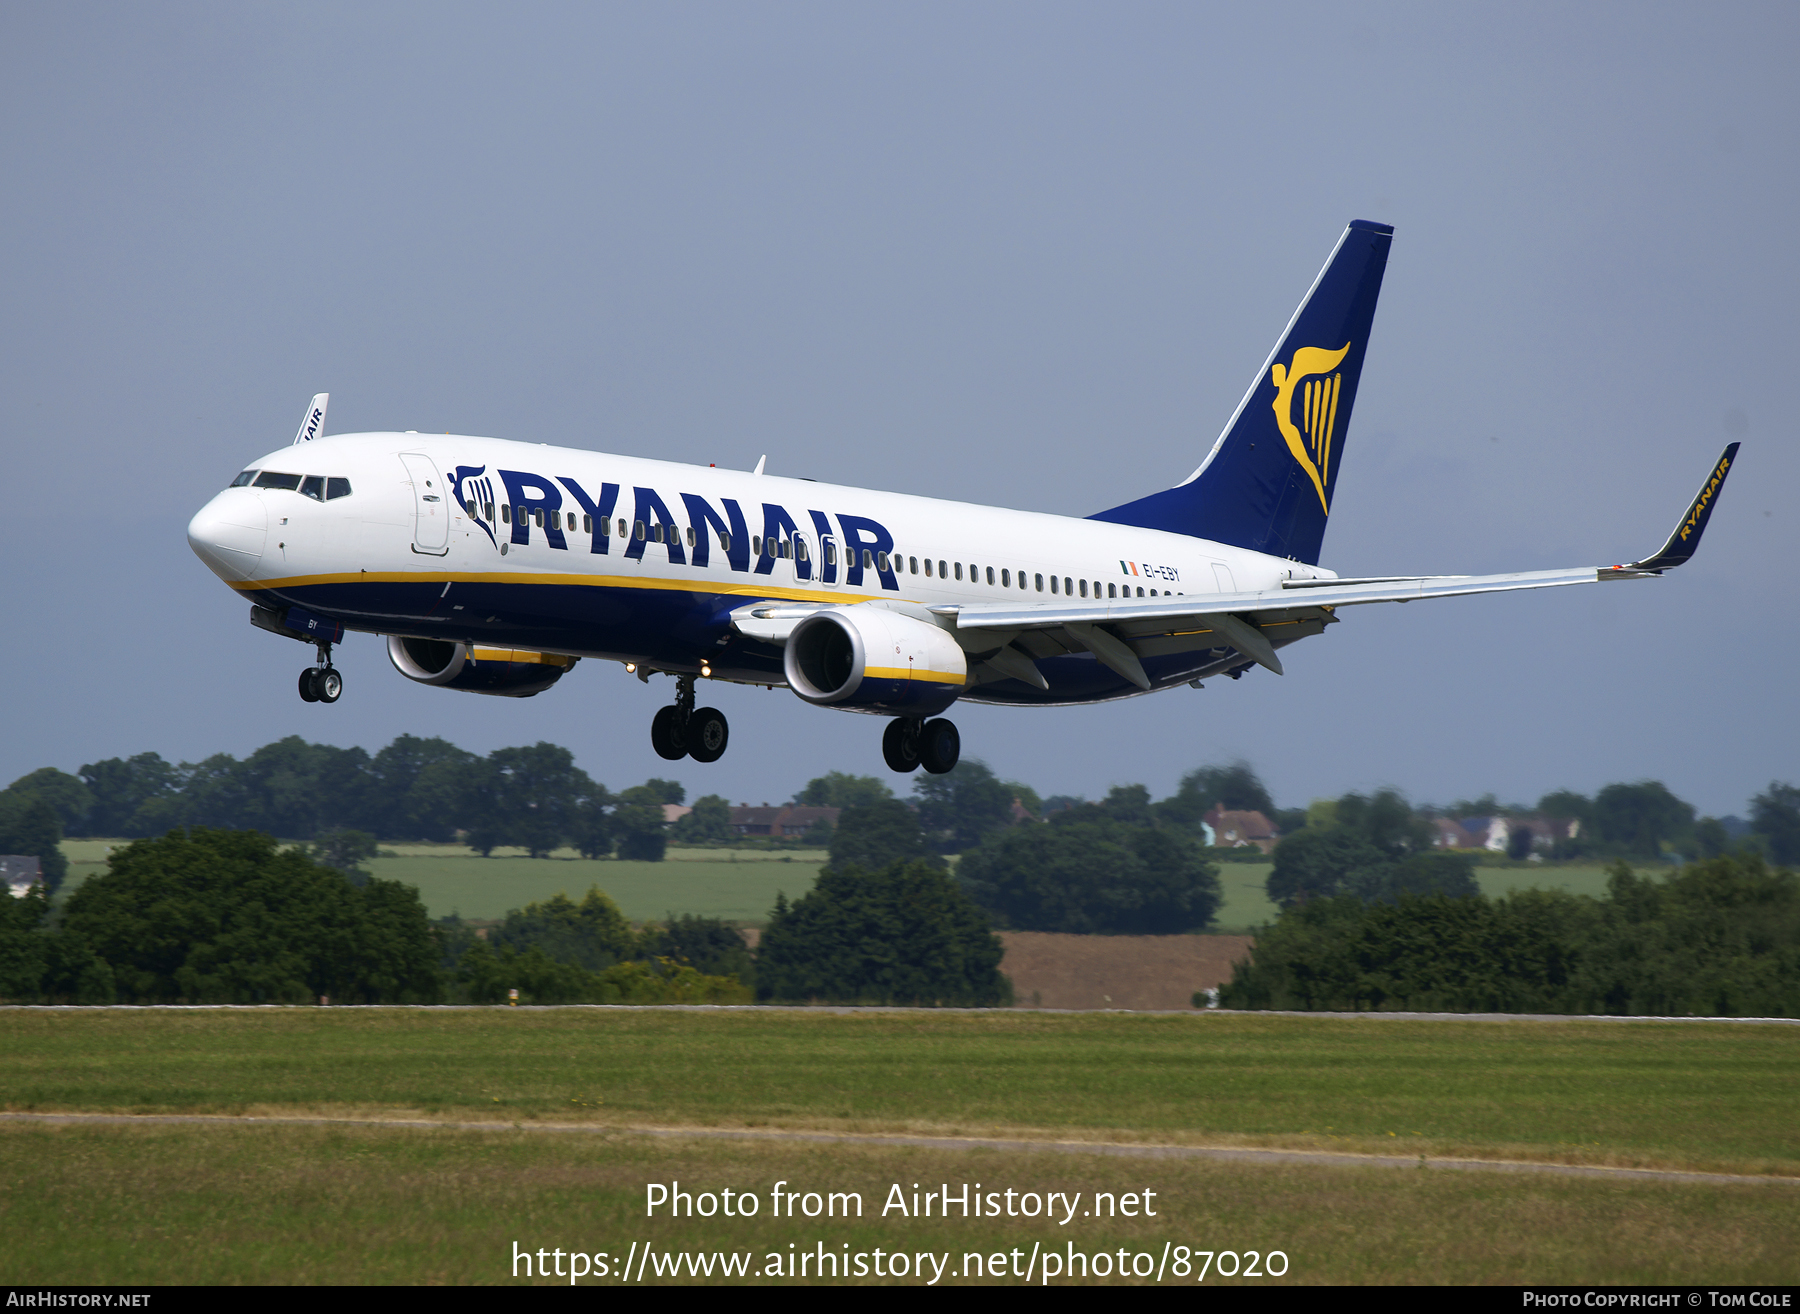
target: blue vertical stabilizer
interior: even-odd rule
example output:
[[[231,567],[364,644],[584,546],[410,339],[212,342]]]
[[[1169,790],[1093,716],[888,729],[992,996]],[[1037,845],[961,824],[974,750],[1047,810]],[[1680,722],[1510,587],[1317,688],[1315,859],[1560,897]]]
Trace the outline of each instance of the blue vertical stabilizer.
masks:
[[[1200,469],[1178,486],[1094,515],[1090,519],[1182,533],[1316,565],[1392,238],[1392,226],[1358,220],[1348,226],[1319,276]]]

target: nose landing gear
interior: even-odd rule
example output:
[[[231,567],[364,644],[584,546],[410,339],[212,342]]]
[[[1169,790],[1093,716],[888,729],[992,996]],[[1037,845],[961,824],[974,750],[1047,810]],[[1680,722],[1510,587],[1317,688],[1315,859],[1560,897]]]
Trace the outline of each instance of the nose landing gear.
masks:
[[[711,763],[723,756],[729,740],[728,722],[722,713],[712,708],[695,709],[694,677],[681,675],[677,681],[677,696],[675,704],[660,709],[653,718],[651,733],[653,749],[660,757],[672,761],[691,756],[696,762]]]
[[[890,769],[903,774],[912,772],[922,766],[931,774],[944,774],[954,769],[960,757],[960,735],[953,722],[942,718],[924,721],[919,718],[901,717],[891,721],[883,736],[883,757]]]
[[[341,695],[343,684],[341,673],[331,665],[331,644],[318,644],[318,665],[304,669],[300,674],[298,682],[298,692],[302,700],[308,702],[335,703]]]

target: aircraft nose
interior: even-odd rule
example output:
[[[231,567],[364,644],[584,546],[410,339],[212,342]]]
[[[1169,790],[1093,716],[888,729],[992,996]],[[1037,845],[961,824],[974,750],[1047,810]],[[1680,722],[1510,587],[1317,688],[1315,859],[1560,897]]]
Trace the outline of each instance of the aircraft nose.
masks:
[[[259,563],[266,541],[267,513],[261,496],[248,488],[224,490],[196,514],[187,527],[187,537],[191,548],[216,575],[227,582],[248,579]]]

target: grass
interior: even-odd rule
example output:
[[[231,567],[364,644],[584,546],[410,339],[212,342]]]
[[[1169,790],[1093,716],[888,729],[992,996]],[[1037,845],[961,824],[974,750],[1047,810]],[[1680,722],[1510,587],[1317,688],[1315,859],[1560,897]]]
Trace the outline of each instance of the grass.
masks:
[[[1800,1222],[1787,1185],[1617,1181],[1359,1167],[1281,1166],[891,1146],[743,1143],[633,1137],[309,1127],[52,1127],[0,1124],[0,1153],[8,1188],[0,1197],[9,1282],[24,1285],[494,1283],[513,1281],[513,1246],[603,1254],[614,1273],[634,1242],[665,1250],[745,1253],[754,1274],[770,1253],[931,1251],[949,1257],[944,1286],[958,1280],[965,1254],[1020,1251],[1021,1267],[1033,1248],[1161,1255],[1165,1243],[1197,1250],[1284,1251],[1290,1283],[1789,1284]],[[1030,1192],[1156,1191],[1157,1217],[1132,1219],[912,1218],[879,1214],[892,1184]],[[645,1218],[646,1182],[676,1182],[688,1191],[751,1190],[760,1198],[755,1218]],[[771,1218],[768,1194],[778,1180],[791,1190],[858,1192],[862,1219]]]
[[[1779,1026],[1587,1022],[1436,1022],[1218,1014],[1178,1015],[619,1011],[615,1010],[492,1010],[276,1009],[225,1012],[23,1011],[0,1013],[0,1106],[10,1110],[261,1113],[316,1112],[512,1120],[573,1119],[611,1125],[812,1128],[881,1132],[1044,1134],[1081,1139],[1321,1148],[1800,1175],[1800,1029]]]
[[[821,851],[768,852],[724,849],[672,849],[662,863],[582,859],[574,850],[558,850],[546,859],[531,859],[518,849],[498,849],[486,860],[464,846],[402,844],[383,847],[396,856],[373,859],[366,865],[374,875],[417,886],[431,918],[456,913],[470,919],[500,919],[510,910],[563,892],[578,900],[595,884],[612,898],[630,920],[643,921],[681,913],[711,916],[746,924],[765,924],[779,891],[794,899],[810,890],[827,855]],[[75,840],[62,845],[72,864],[61,898],[92,873],[103,871],[107,850],[128,841]]]

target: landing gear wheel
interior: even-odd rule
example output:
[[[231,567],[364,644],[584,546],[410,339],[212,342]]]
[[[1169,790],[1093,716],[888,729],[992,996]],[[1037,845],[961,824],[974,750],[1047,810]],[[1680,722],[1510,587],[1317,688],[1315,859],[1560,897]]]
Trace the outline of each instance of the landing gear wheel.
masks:
[[[652,722],[651,735],[654,751],[662,758],[673,761],[682,759],[689,753],[681,728],[679,712],[675,706],[665,706],[656,713]]]
[[[313,689],[318,701],[327,704],[335,703],[341,695],[343,684],[342,676],[335,668],[327,667],[316,672],[313,681]]]
[[[885,762],[891,770],[903,774],[915,771],[921,765],[920,746],[920,723],[917,719],[903,717],[892,720],[883,735],[882,749]]]
[[[919,747],[922,764],[927,772],[934,774],[946,774],[955,768],[960,756],[960,735],[954,723],[946,719],[938,718],[925,723],[919,737]]]
[[[694,712],[688,722],[685,739],[688,754],[697,762],[710,763],[719,759],[725,752],[729,736],[728,724],[723,714],[713,708],[703,708]]]
[[[316,690],[315,682],[318,672],[315,668],[308,667],[301,671],[298,682],[298,690],[300,698],[304,701],[310,703],[319,701],[319,696]]]

